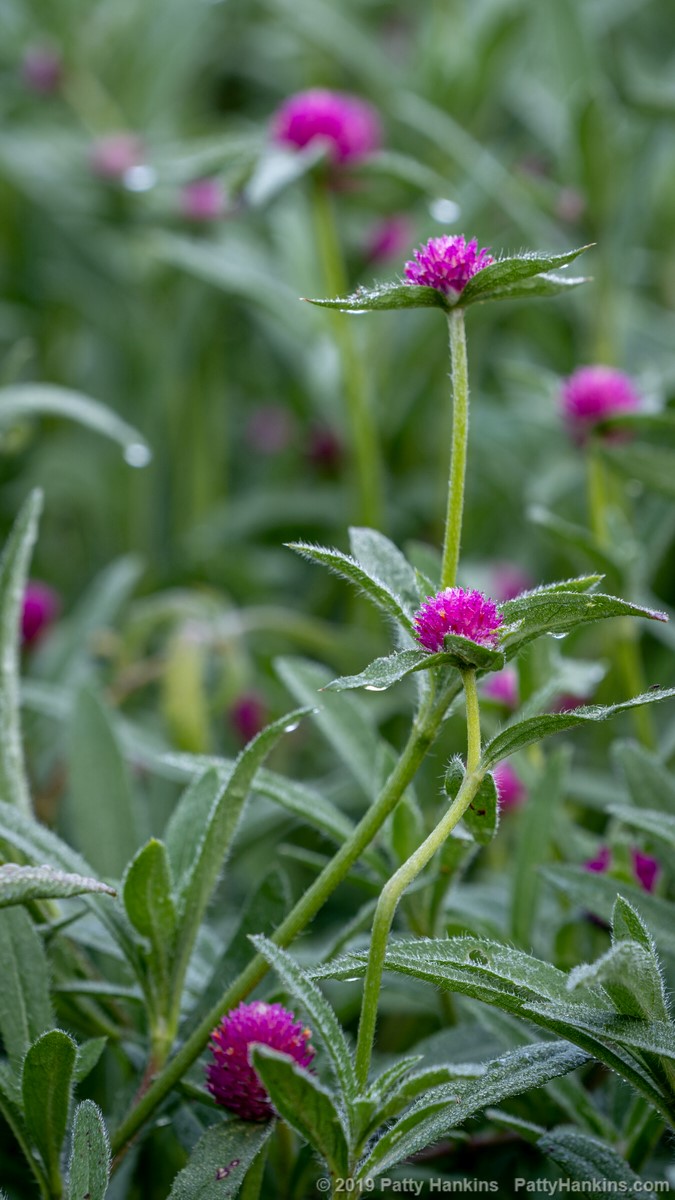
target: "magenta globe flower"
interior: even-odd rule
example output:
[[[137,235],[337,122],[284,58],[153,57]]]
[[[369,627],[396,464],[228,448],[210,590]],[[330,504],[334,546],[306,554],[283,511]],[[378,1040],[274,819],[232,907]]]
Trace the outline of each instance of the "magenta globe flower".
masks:
[[[491,589],[498,601],[503,602],[513,599],[532,588],[534,584],[529,574],[517,564],[506,562],[496,563],[492,571],[492,582]]]
[[[459,635],[492,649],[497,649],[499,639],[498,630],[503,621],[493,601],[478,591],[467,591],[459,587],[445,589],[424,603],[413,618],[417,639],[428,651],[437,652],[444,650],[444,639],[447,634]]]
[[[463,236],[442,235],[431,239],[418,250],[413,251],[414,261],[405,262],[405,282],[434,288],[455,299],[474,275],[494,261],[488,250],[484,248],[478,250],[476,238],[466,242]]]
[[[410,218],[404,214],[394,214],[376,223],[371,229],[368,236],[366,247],[366,255],[370,263],[377,264],[399,258],[409,244],[412,235]]]
[[[27,47],[22,64],[22,76],[25,86],[34,93],[46,96],[57,92],[63,80],[63,62],[59,52],[46,46],[35,45]]]
[[[262,699],[257,693],[247,692],[240,695],[234,702],[229,711],[229,719],[234,730],[243,744],[247,744],[264,728],[266,719],[266,708]]]
[[[206,1067],[207,1087],[217,1102],[245,1120],[264,1121],[275,1115],[269,1096],[249,1061],[249,1047],[256,1043],[263,1044],[290,1056],[302,1067],[308,1067],[316,1053],[310,1043],[311,1031],[295,1020],[295,1015],[280,1004],[257,1002],[242,1003],[223,1018],[212,1034],[210,1048],[214,1061]]]
[[[60,608],[59,598],[56,592],[47,584],[37,580],[29,580],[26,586],[23,599],[22,618],[22,637],[25,645],[34,645],[43,635],[56,618]]]
[[[90,163],[93,173],[100,178],[111,182],[121,181],[128,172],[143,162],[144,152],[143,144],[137,135],[127,132],[123,132],[99,138],[92,146],[90,152]]]
[[[497,791],[498,806],[501,812],[512,810],[519,807],[525,799],[526,789],[514,770],[508,762],[502,762],[494,768],[493,775]]]
[[[303,149],[319,138],[327,144],[332,163],[344,164],[361,160],[378,150],[382,140],[380,120],[376,109],[355,95],[318,88],[298,93],[288,98],[277,111],[272,122],[272,137],[276,143]]]
[[[631,380],[626,374],[609,366],[593,365],[579,368],[564,381],[561,392],[563,414],[575,441],[583,442],[594,424],[610,417],[636,410],[640,405],[640,397]]]
[[[634,847],[629,850],[634,880],[647,892],[653,892],[661,870],[661,866],[658,860]],[[592,859],[586,861],[583,865],[586,870],[598,873],[610,872],[612,868],[612,851],[609,846],[603,845]]]
[[[207,223],[217,220],[224,215],[226,208],[226,196],[221,182],[215,178],[203,178],[185,184],[181,190],[179,203],[181,213],[186,219],[194,222]]]

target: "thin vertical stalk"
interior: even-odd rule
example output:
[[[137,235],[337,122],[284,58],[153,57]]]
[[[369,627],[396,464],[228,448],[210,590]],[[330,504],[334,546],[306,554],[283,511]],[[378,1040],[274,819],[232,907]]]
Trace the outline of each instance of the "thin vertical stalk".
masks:
[[[383,473],[380,450],[375,423],[369,402],[367,380],[351,322],[338,312],[330,313],[335,340],[339,350],[347,411],[351,453],[357,493],[358,520],[369,527],[381,528],[383,513]],[[312,201],[317,247],[328,295],[345,296],[348,289],[347,279],[330,196],[325,179],[317,175],[313,182]]]
[[[448,316],[451,369],[453,416],[450,471],[442,564],[441,587],[446,588],[455,586],[459,560],[462,528],[469,422],[469,391],[466,343],[463,310],[455,307]]]
[[[434,830],[390,879],[382,890],[374,917],[356,1049],[356,1071],[359,1087],[366,1088],[373,1047],[380,991],[388,938],[398,904],[404,893],[441,847],[464,814],[475,796],[484,774],[480,769],[481,744],[479,711],[475,670],[463,671],[467,721],[467,771],[456,798]]]

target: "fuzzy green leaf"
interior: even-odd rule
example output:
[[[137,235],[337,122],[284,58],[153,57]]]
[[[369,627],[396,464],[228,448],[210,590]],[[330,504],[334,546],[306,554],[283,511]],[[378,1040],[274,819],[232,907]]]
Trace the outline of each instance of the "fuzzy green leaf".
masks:
[[[526,644],[545,633],[565,634],[587,623],[619,616],[632,616],[667,622],[667,614],[627,602],[619,598],[600,593],[580,594],[575,591],[558,591],[542,589],[522,595],[499,606],[506,623],[502,630],[502,645],[507,657],[511,657]]]
[[[14,1069],[19,1072],[23,1058],[30,1044],[54,1023],[49,994],[49,970],[42,943],[27,912],[22,907],[11,907],[0,912],[0,962],[2,966],[2,985],[0,989],[0,1032],[8,1058]]]
[[[522,282],[558,269],[570,263],[592,246],[586,245],[564,254],[550,255],[539,253],[528,253],[501,258],[485,267],[470,279],[460,295],[459,303],[463,306],[487,298],[495,291],[514,286]]]
[[[410,674],[439,667],[462,669],[470,665],[482,671],[499,670],[504,666],[504,657],[501,652],[479,644],[459,635],[447,634],[444,641],[447,650],[434,654],[423,650],[403,650],[375,660],[357,675],[340,677],[327,684],[324,690],[341,691],[358,688],[375,691],[383,691]]]
[[[669,1014],[664,984],[658,961],[652,949],[630,940],[616,940],[606,953],[592,963],[579,965],[570,972],[568,983],[570,989],[601,985],[610,997],[618,1012],[628,1016],[668,1022]]]
[[[302,1006],[309,1018],[312,1030],[320,1037],[329,1056],[336,1076],[338,1080],[345,1105],[349,1108],[357,1094],[357,1085],[353,1059],[353,1052],[348,1045],[340,1024],[333,1010],[316,985],[289,954],[263,936],[250,938],[258,951],[274,969],[279,978],[297,1002]]]
[[[450,307],[444,294],[436,288],[396,282],[381,284],[373,288],[360,287],[353,294],[340,298],[325,298],[317,299],[305,298],[310,303],[316,306],[338,310],[345,313],[351,313],[431,307],[437,307],[447,311]]]
[[[163,996],[166,991],[177,929],[176,907],[172,893],[172,880],[165,844],[157,839],[151,839],[137,854],[128,867],[123,880],[122,889],[124,905],[129,920],[134,927],[150,944],[150,955],[148,961],[153,987]]]
[[[493,776],[488,773],[483,779],[476,795],[463,816],[464,823],[475,841],[480,845],[488,845],[496,834],[499,822],[499,810],[497,790]],[[465,776],[465,768],[460,758],[453,758],[447,768],[444,784],[444,789],[449,800],[454,801]]]
[[[302,1068],[291,1058],[274,1050],[266,1045],[254,1044],[249,1052],[251,1061],[268,1093],[276,1111],[293,1128],[322,1156],[335,1176],[344,1178],[348,1171],[349,1151],[347,1135],[341,1116],[330,1093],[307,1071]]]
[[[633,909],[644,917],[660,951],[675,957],[675,904],[658,896],[651,895],[636,885],[615,878],[610,875],[589,871],[584,868],[564,865],[542,867],[542,876],[559,891],[568,897],[586,912],[591,912],[607,922],[611,922],[618,892]],[[631,931],[631,937],[635,938],[636,934]]]
[[[655,810],[645,809],[635,809],[630,807],[618,805],[608,807],[608,812],[624,824],[641,831],[652,837],[664,842],[673,849],[675,849],[675,816]]]
[[[568,1178],[579,1181],[586,1188],[596,1180],[603,1186],[603,1190],[609,1190],[605,1185],[611,1182],[621,1186],[614,1189],[623,1196],[632,1197],[645,1193],[644,1185],[637,1193],[633,1186],[640,1181],[627,1162],[610,1146],[604,1141],[594,1138],[572,1126],[559,1126],[545,1133],[536,1143],[539,1149],[560,1166]]]
[[[60,1179],[60,1157],[67,1124],[77,1051],[76,1043],[63,1031],[55,1029],[41,1035],[28,1050],[23,1064],[22,1093],[26,1127],[30,1137],[40,1153],[52,1186]]]
[[[413,630],[411,618],[401,597],[393,592],[380,578],[366,570],[352,557],[334,549],[298,542],[287,545],[308,560],[322,564],[354,585],[370,599],[378,608],[396,621],[408,632],[412,634]]]
[[[483,755],[483,766],[488,768],[522,748],[557,733],[565,731],[579,725],[605,720],[619,713],[647,704],[659,702],[675,696],[675,688],[660,688],[617,704],[606,706],[583,706],[568,712],[553,714],[542,714],[507,726],[486,745]]]
[[[24,594],[32,551],[37,534],[38,522],[42,504],[42,493],[36,489],[31,494],[17,517],[0,559],[0,726],[2,733],[0,740],[0,795],[4,801],[27,813],[31,811],[30,794],[25,770],[21,734],[19,683],[20,671],[21,618]]]
[[[85,1100],[76,1108],[73,1130],[73,1139],[71,1151],[67,1200],[104,1200],[107,1188],[110,1171],[110,1150],[107,1132],[101,1111],[93,1101]]]
[[[378,579],[395,595],[401,598],[405,606],[412,615],[420,603],[420,597],[415,570],[402,553],[390,540],[378,531],[364,527],[350,527],[349,532],[351,553],[354,558],[372,578]]]
[[[113,896],[117,895],[115,890],[107,885],[94,879],[72,874],[67,874],[47,866],[18,866],[14,864],[0,865],[0,908],[11,905],[20,904],[32,899],[63,898],[86,893],[103,893]]]
[[[625,778],[632,800],[637,808],[660,809],[675,816],[675,780],[672,774],[656,754],[631,741],[614,742],[612,749],[612,758],[619,766]]]
[[[273,1122],[261,1123],[238,1120],[228,1120],[211,1126],[199,1140],[192,1153],[188,1164],[175,1178],[168,1200],[233,1200],[239,1193],[242,1183],[251,1164],[265,1145],[273,1127]]]

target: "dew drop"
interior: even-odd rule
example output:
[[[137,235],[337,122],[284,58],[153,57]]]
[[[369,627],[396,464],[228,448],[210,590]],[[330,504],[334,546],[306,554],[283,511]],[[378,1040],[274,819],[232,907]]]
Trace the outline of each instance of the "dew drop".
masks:
[[[562,632],[558,633],[554,632],[550,632],[548,635],[556,640],[562,640],[566,638],[567,634]]]
[[[289,733],[293,732],[298,729],[300,722],[296,721],[291,723],[284,727],[284,732]]]
[[[375,692],[381,692],[387,690],[387,685],[383,686],[378,686],[370,684],[366,684],[364,690]]]
[[[452,224],[456,222],[461,214],[461,208],[456,202],[448,198],[439,197],[431,201],[429,205],[429,212],[433,219],[442,224]]]
[[[148,465],[152,458],[152,453],[148,446],[139,442],[134,442],[128,444],[124,451],[124,459],[129,466],[136,468],[142,468]]]
[[[153,168],[145,164],[139,164],[131,167],[126,171],[123,178],[124,186],[130,191],[140,193],[150,190],[156,183],[157,179],[157,173]]]

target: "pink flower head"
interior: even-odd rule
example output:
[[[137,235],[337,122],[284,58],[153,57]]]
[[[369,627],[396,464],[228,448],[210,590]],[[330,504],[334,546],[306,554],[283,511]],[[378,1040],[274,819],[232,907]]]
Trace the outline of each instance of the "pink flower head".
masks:
[[[357,96],[327,89],[316,88],[297,93],[286,100],[277,111],[272,121],[272,135],[275,142],[303,149],[319,138],[327,144],[332,162],[342,164],[361,160],[379,149],[381,142],[381,127],[378,114],[372,106]]]
[[[211,1035],[210,1049],[214,1059],[206,1068],[208,1089],[219,1103],[245,1120],[264,1121],[275,1115],[270,1099],[249,1060],[249,1047],[255,1043],[263,1044],[290,1056],[302,1067],[308,1067],[316,1053],[309,1042],[311,1031],[295,1020],[294,1014],[278,1003],[272,1005],[257,1001],[249,1003],[242,1003],[223,1018]]]
[[[408,261],[405,265],[404,273],[408,283],[432,287],[452,297],[459,295],[469,281],[474,275],[494,261],[488,250],[484,248],[479,251],[476,239],[466,242],[463,236],[442,235],[431,239],[418,250],[413,251],[415,261]]]
[[[43,95],[51,95],[59,89],[63,76],[63,64],[60,54],[54,49],[44,46],[35,45],[27,48],[23,60],[21,69],[23,81],[27,88],[35,93]]]
[[[621,371],[602,365],[592,365],[579,368],[564,381],[561,392],[561,399],[564,416],[574,439],[578,442],[583,441],[589,429],[597,422],[612,416],[635,410],[640,407],[640,398],[630,378]]]
[[[633,870],[636,880],[645,891],[649,892],[653,891],[660,873],[661,867],[658,861],[651,856],[646,854],[635,848],[631,848],[631,855]]]
[[[526,791],[524,785],[508,762],[502,762],[497,765],[492,772],[496,786],[499,810],[503,812],[515,809],[521,805],[525,798]]]
[[[25,645],[35,644],[57,617],[60,606],[58,595],[51,587],[44,583],[36,580],[32,580],[27,583],[23,598],[22,621],[22,635]]]
[[[366,254],[369,261],[373,263],[380,263],[399,258],[411,240],[411,220],[404,214],[396,214],[379,221],[370,230],[367,241]]]
[[[444,639],[447,634],[460,635],[488,648],[497,649],[499,637],[497,631],[503,620],[493,601],[478,591],[466,591],[458,586],[444,590],[427,600],[416,613],[414,623],[418,640],[428,650],[436,652],[444,650]]]
[[[571,712],[587,703],[585,698],[572,693],[561,693],[554,701],[551,705],[550,710],[553,713],[562,713]]]
[[[247,744],[264,728],[266,717],[265,705],[258,694],[251,692],[240,695],[229,710],[229,718],[232,726],[243,744]]]
[[[123,132],[98,139],[93,145],[90,152],[90,162],[92,171],[102,179],[110,181],[120,181],[133,168],[141,164],[144,156],[143,146],[140,139],[133,133]]]
[[[226,207],[226,199],[224,190],[220,181],[215,178],[203,178],[191,182],[184,185],[180,193],[180,212],[188,220],[196,222],[207,223],[217,220],[224,215]]]
[[[505,602],[515,598],[524,592],[531,589],[533,585],[531,577],[518,565],[508,562],[496,563],[492,572],[492,591],[499,602]]]
[[[517,709],[518,705],[519,694],[517,673],[512,668],[508,667],[497,673],[490,675],[483,684],[483,691],[485,696],[511,710]]]
[[[598,851],[595,857],[586,861],[583,865],[586,870],[597,873],[604,873],[609,869],[611,861],[611,849],[607,846],[601,846]]]

